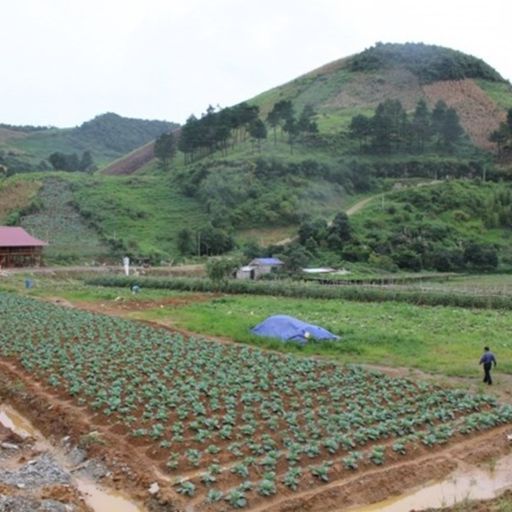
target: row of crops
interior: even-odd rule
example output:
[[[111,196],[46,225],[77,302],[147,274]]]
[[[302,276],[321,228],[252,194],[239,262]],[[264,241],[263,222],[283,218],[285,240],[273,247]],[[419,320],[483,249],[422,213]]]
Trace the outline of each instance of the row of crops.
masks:
[[[508,296],[476,295],[465,295],[454,290],[450,291],[434,290],[422,290],[407,288],[389,288],[380,286],[346,285],[341,286],[316,284],[313,280],[306,282],[300,282],[289,280],[279,280],[259,281],[230,279],[220,282],[216,282],[202,278],[176,277],[144,277],[103,276],[86,279],[86,283],[94,286],[127,287],[136,284],[145,288],[149,288],[201,292],[220,292],[230,294],[243,294],[277,296],[304,298],[349,300],[365,302],[377,302],[394,301],[420,305],[491,309],[512,309],[512,297]]]
[[[270,353],[256,349],[190,338],[130,321],[60,307],[0,292],[0,356],[20,363],[26,371],[61,393],[88,407],[146,450],[162,468],[175,478],[176,491],[190,498],[196,508],[247,507],[278,495],[287,495],[345,477],[352,472],[417,455],[423,451],[512,420],[512,407],[498,405],[492,397],[467,395],[464,391],[446,390],[427,384],[321,361]]]

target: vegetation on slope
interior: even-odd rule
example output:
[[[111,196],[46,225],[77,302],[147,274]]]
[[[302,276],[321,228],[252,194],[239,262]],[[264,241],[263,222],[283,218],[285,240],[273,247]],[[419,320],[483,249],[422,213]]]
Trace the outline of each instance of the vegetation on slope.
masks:
[[[474,59],[446,49],[421,45],[380,45],[360,55],[378,55],[383,68],[362,72],[352,70],[353,58],[322,68],[240,105],[217,111],[210,106],[201,117],[191,117],[180,131],[180,137],[157,137],[160,161],[147,165],[138,178],[76,177],[73,181],[74,206],[117,256],[122,252],[156,261],[181,256],[216,254],[231,250],[237,232],[279,228],[289,233],[295,227],[321,216],[325,225],[349,202],[351,195],[372,193],[384,190],[392,179],[426,178],[497,178],[486,154],[475,148],[462,129],[456,110],[447,105],[424,100],[417,80],[407,68],[415,51],[422,56],[418,61],[439,71],[442,62],[456,74],[462,69],[464,76],[474,76],[502,99],[506,97],[505,84]],[[106,114],[69,131],[59,131],[61,140],[52,128],[19,138],[19,144],[34,144],[52,136],[66,144],[52,148],[58,153],[53,160],[75,162],[75,168],[92,169],[69,152],[67,142],[80,133],[80,141],[102,146],[109,158],[132,145],[147,125],[136,125],[113,114]],[[325,240],[302,240],[304,250],[316,261],[337,264],[349,259],[387,266],[405,266],[402,260],[393,257],[402,250],[381,253],[372,246],[363,227],[352,247],[333,250]],[[380,81],[396,74],[401,80],[405,68],[406,79],[399,88],[394,82],[381,87]],[[368,100],[365,91],[372,89],[384,92],[381,101]],[[430,256],[421,259],[421,268],[436,268]],[[84,145],[72,148],[75,153],[87,151]],[[149,143],[142,148],[153,155],[153,145]],[[374,216],[387,218],[385,212],[373,211]],[[405,224],[415,220],[402,217]],[[399,67],[389,69],[391,61]],[[95,163],[102,162],[93,154]]]
[[[45,162],[52,153],[73,154],[82,154],[85,150],[90,152],[96,164],[101,166],[146,143],[177,126],[176,124],[162,121],[154,121],[125,118],[113,113],[107,113],[98,116],[78,127],[62,129],[55,128],[21,127],[15,131],[11,126],[9,130],[17,134],[23,133],[24,137],[3,137],[1,148],[4,152],[3,159],[10,157],[10,163],[7,159],[5,163],[9,168],[10,173],[17,172],[39,170],[45,170],[44,165],[39,165],[41,161]],[[46,168],[51,167],[46,163]]]
[[[185,197],[177,192],[168,178],[158,176],[116,177],[96,176],[89,179],[76,180],[73,184],[75,205],[79,212],[110,246],[113,254],[144,258],[156,264],[163,260],[168,260],[178,253],[177,246],[177,233],[186,225],[195,233],[200,228],[208,223],[208,219],[194,199]]]
[[[459,182],[453,181],[393,192],[383,195],[351,219],[340,213],[329,227],[325,221],[310,219],[303,223],[299,230],[299,243],[310,261],[333,265],[341,265],[345,262],[360,262],[391,271],[401,268],[416,271],[427,269],[446,271],[474,270],[481,271],[496,269],[499,265],[509,269],[512,262],[510,242],[512,219],[512,190],[509,184]]]
[[[16,177],[0,183],[0,225],[11,225],[16,224],[20,217],[25,212],[29,211],[31,207],[31,203],[36,199],[39,190],[41,186],[41,182],[37,180],[29,180],[19,179]]]
[[[427,45],[422,43],[390,44],[377,43],[376,45],[358,54],[350,59],[350,70],[355,71],[372,71],[393,66],[404,66],[424,83],[429,83],[440,80],[458,80],[466,78],[484,79],[493,82],[505,82],[500,74],[482,60],[455,50],[434,45]]]
[[[46,263],[72,263],[97,261],[106,259],[110,252],[108,245],[99,237],[97,232],[87,224],[74,206],[71,184],[67,181],[56,177],[48,177],[43,179],[41,188],[36,199],[32,202],[31,207],[20,212],[18,219],[14,219],[31,234],[50,243],[44,251]]]

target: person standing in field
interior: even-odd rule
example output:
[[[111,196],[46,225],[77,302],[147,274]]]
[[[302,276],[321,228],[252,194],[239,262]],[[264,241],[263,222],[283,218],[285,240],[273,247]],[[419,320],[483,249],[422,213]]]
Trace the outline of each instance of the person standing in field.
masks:
[[[480,359],[479,364],[483,364],[484,372],[484,377],[483,382],[489,384],[487,385],[492,385],[491,370],[493,362],[495,368],[497,364],[496,359],[494,355],[490,350],[489,346],[484,347],[484,352]]]

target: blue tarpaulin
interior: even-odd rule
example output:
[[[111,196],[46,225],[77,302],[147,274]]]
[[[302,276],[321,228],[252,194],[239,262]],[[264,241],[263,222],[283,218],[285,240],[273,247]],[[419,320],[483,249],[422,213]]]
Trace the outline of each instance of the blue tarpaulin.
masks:
[[[308,339],[325,340],[332,340],[340,338],[321,327],[307,323],[290,316],[284,315],[275,315],[269,317],[258,325],[251,329],[251,333],[261,336],[271,337],[280,339],[284,341],[296,341],[300,343],[307,343]]]

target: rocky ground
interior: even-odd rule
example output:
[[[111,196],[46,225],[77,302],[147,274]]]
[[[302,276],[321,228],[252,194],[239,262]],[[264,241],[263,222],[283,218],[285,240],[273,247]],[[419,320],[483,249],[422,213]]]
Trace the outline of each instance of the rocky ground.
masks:
[[[28,437],[22,437],[0,424],[0,512],[92,512],[73,483],[71,471],[53,454],[41,447],[35,439]],[[68,454],[69,462],[74,459],[78,462],[77,469],[84,470],[80,466],[84,461],[83,455],[76,449],[71,449]]]

